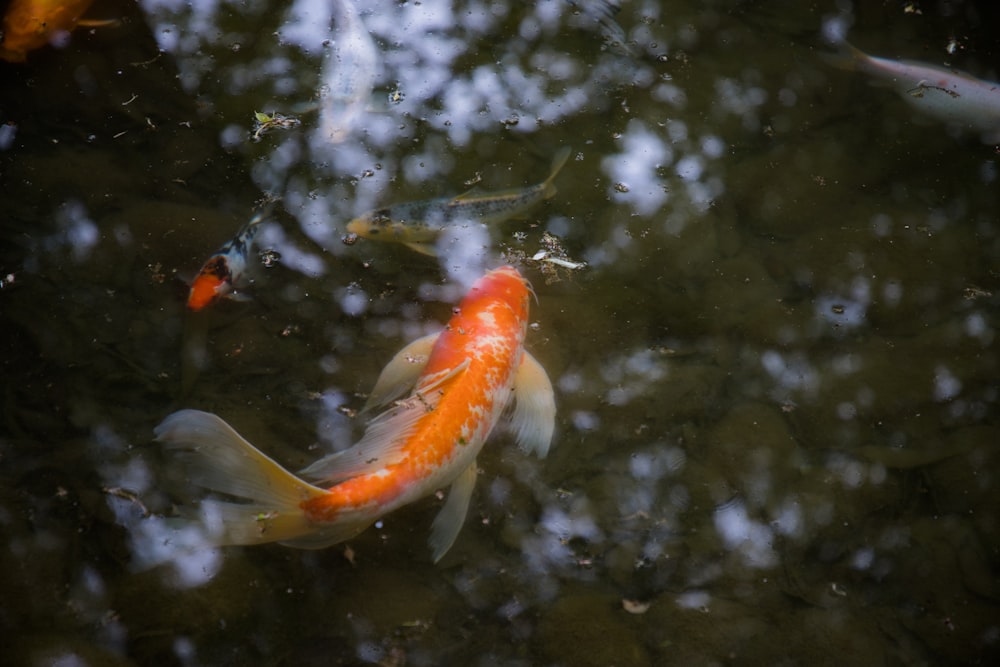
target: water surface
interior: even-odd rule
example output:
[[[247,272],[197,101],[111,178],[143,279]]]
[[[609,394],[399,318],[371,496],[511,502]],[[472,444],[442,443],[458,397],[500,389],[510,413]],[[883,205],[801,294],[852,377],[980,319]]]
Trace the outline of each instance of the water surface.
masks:
[[[1000,55],[991,3],[624,2],[617,16],[600,2],[358,2],[376,59],[347,59],[330,2],[96,2],[88,16],[122,19],[119,27],[80,28],[62,48],[36,50],[25,65],[0,64],[0,184],[4,410],[0,432],[0,627],[12,664],[368,664],[399,665],[986,664],[1000,655],[997,332],[1000,279],[998,151],[972,134],[920,115],[894,92],[832,65],[824,35],[843,34],[868,53],[954,67],[990,81],[1000,79]],[[527,345],[554,381],[558,410],[555,446],[545,461],[522,454],[500,428],[478,459],[481,471],[466,526],[443,562],[432,566],[426,541],[440,497],[398,511],[350,542],[312,553],[270,545],[174,555],[155,526],[176,499],[163,491],[171,467],[152,440],[152,428],[175,408],[215,411],[275,459],[295,470],[358,439],[364,424],[356,414],[383,364],[410,339],[439,329],[472,280],[503,261],[517,263],[537,291]],[[564,145],[574,150],[552,198],[519,220],[455,230],[437,261],[396,244],[343,240],[347,220],[383,204],[537,184]],[[279,200],[254,259],[249,299],[186,312],[187,279],[265,200]],[[295,117],[299,125],[254,134],[255,112]],[[364,76],[340,77],[332,62],[338,54]],[[534,259],[543,253],[586,265],[573,270]]]

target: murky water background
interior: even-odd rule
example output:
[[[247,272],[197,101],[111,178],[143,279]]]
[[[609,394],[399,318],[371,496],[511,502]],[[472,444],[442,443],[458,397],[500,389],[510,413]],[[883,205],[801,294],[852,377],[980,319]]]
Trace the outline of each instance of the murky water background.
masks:
[[[122,18],[120,27],[77,30],[65,49],[33,52],[27,65],[0,65],[0,134],[3,403],[0,443],[0,631],[9,664],[370,664],[397,665],[988,664],[1000,655],[1000,536],[997,332],[1000,279],[1000,194],[996,148],[916,115],[898,96],[824,60],[823,29],[841,28],[868,53],[952,65],[994,82],[1000,78],[997,13],[990,3],[627,2],[612,24],[599,3],[371,2],[360,13],[378,51],[371,96],[344,102],[329,89],[331,4],[320,2],[96,2],[88,16]],[[354,415],[388,357],[412,338],[440,327],[472,278],[503,261],[517,262],[539,293],[527,345],[554,380],[559,412],[554,450],[544,462],[524,455],[500,432],[486,445],[470,516],[452,551],[435,567],[425,546],[436,498],[399,511],[349,543],[313,553],[272,546],[206,551],[152,567],[166,550],[153,517],[172,511],[152,427],[180,406],[214,411],[292,470],[357,439],[364,426]],[[394,244],[342,243],[345,221],[380,204],[537,184],[561,146],[574,154],[556,182],[560,193],[521,220],[455,233],[439,262]],[[245,302],[222,302],[197,315],[185,311],[186,279],[267,198],[281,197]],[[292,115],[302,124],[251,138],[257,112]],[[573,271],[529,259],[552,247],[587,267]],[[325,139],[337,119],[350,121],[339,144]],[[308,108],[347,103],[334,120]]]

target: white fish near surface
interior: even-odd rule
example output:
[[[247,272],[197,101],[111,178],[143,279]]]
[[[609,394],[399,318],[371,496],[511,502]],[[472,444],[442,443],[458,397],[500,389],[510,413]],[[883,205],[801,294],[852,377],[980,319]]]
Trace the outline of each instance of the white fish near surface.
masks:
[[[1000,84],[976,78],[968,73],[915,61],[886,59],[869,55],[844,41],[841,45],[842,53],[834,58],[835,65],[862,72],[893,89],[914,108],[925,115],[947,123],[958,129],[977,133],[985,143],[1000,143]]]
[[[358,127],[368,107],[379,67],[379,52],[357,9],[350,0],[334,0],[331,5],[334,25],[330,49],[323,67],[320,100],[319,134],[323,140],[336,144],[346,141]]]

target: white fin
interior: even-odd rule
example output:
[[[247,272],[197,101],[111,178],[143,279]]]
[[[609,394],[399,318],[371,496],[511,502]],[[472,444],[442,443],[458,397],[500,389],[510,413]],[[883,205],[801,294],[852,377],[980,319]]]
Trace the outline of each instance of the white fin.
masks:
[[[291,539],[281,541],[281,545],[303,549],[320,549],[349,540],[367,529],[375,520],[370,518],[365,518],[361,520],[352,520],[321,525],[315,532]]]
[[[351,448],[320,459],[299,472],[306,478],[318,483],[333,484],[354,477],[375,472],[400,461],[409,437],[421,418],[436,407],[434,390],[443,383],[463,372],[470,365],[467,359],[454,369],[447,369],[424,382],[419,390],[393,408],[379,415],[370,422],[362,439]]]
[[[407,393],[414,385],[425,367],[431,351],[440,333],[435,333],[416,339],[397,352],[381,372],[367,400],[362,412],[385,405]]]
[[[515,403],[510,426],[513,431],[518,445],[526,452],[535,452],[541,459],[547,455],[554,429],[556,411],[553,388],[543,367],[525,350],[514,381],[514,397]]]
[[[246,502],[233,502],[214,500],[202,501],[199,513],[188,511],[186,515],[199,514],[210,544],[253,544],[296,539],[316,531],[318,527],[308,520],[300,506],[303,501],[326,495],[326,491],[302,481],[254,447],[216,415],[195,410],[184,410],[171,414],[155,429],[156,439],[173,452],[180,463],[187,482],[211,492],[228,495]]]
[[[474,460],[453,482],[448,493],[447,500],[433,522],[429,545],[432,550],[433,562],[437,563],[447,552],[451,547],[456,539],[464,523],[477,477],[477,467]]]
[[[222,295],[222,298],[239,303],[247,303],[253,300],[253,297],[245,291],[238,290],[234,290]]]
[[[378,416],[370,422],[361,440],[350,448],[321,458],[299,472],[303,477],[316,483],[332,485],[360,475],[370,474],[400,461],[409,436],[419,421],[428,412],[425,407],[416,402],[406,402]]]

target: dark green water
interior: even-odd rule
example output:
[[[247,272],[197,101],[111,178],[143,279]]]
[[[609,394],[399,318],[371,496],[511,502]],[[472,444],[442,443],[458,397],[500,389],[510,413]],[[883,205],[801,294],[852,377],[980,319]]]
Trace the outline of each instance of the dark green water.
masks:
[[[627,47],[607,46],[608,27],[563,2],[371,2],[360,13],[378,54],[372,93],[331,118],[347,124],[346,139],[330,145],[309,103],[332,103],[323,51],[333,51],[325,2],[97,2],[87,16],[123,19],[119,27],[77,29],[65,49],[39,49],[22,65],[0,64],[0,299],[3,408],[0,431],[0,663],[20,665],[433,665],[992,664],[1000,654],[1000,294],[1000,154],[995,146],[918,113],[893,91],[830,65],[821,31],[840,26],[867,53],[960,68],[990,81],[1000,80],[997,12],[990,3],[626,2],[616,18]],[[440,500],[432,497],[397,512],[349,543],[310,553],[271,545],[178,554],[170,549],[157,521],[177,500],[163,492],[170,464],[152,440],[152,428],[174,409],[190,407],[216,412],[275,459],[294,470],[359,438],[364,423],[354,415],[384,364],[405,342],[441,327],[471,280],[504,261],[516,262],[537,291],[527,346],[552,377],[558,409],[555,445],[545,461],[524,455],[499,428],[478,459],[481,471],[466,526],[441,564],[431,565],[426,539]],[[558,194],[519,220],[455,231],[438,261],[393,244],[341,242],[347,220],[384,204],[533,185],[546,177],[553,155],[568,144],[574,153],[557,180]],[[253,257],[251,299],[188,313],[186,281],[267,197],[282,199],[258,240],[275,262]],[[302,124],[250,139],[257,111],[295,116]],[[571,270],[529,259],[554,246],[583,269]]]

